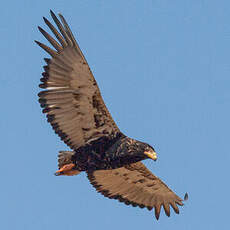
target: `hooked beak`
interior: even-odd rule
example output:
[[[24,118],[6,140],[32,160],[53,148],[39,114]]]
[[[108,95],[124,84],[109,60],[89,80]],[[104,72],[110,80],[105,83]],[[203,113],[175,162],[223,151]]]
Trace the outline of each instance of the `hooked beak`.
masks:
[[[155,161],[157,160],[157,156],[156,152],[155,152],[152,150],[148,151],[145,151],[144,154],[149,158],[150,158]]]

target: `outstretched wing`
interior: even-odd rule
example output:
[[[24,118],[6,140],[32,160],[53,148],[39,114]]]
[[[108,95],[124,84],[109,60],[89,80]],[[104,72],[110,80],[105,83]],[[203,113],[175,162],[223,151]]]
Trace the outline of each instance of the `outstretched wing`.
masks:
[[[43,44],[37,41],[35,42],[48,53],[51,55],[52,59],[45,59],[48,65],[43,67],[45,71],[42,75],[40,87],[46,90],[39,92],[39,102],[43,108],[43,112],[47,114],[48,121],[52,126],[55,131],[65,143],[73,149],[76,149],[90,141],[106,135],[115,135],[119,130],[105,105],[96,82],[84,57],[72,33],[63,16],[59,14],[62,24],[51,10],[51,15],[60,32],[44,17],[44,20],[59,42],[58,42],[45,31],[42,28],[38,27],[40,31],[56,50],[54,50]]]
[[[159,217],[162,204],[163,205],[166,215],[170,217],[170,205],[178,215],[179,211],[177,204],[181,206],[183,205],[182,201],[184,201],[179,197],[164,184],[159,178],[154,175],[145,167],[143,163],[138,162],[126,166],[121,168],[110,170],[97,170],[88,174],[88,177],[91,183],[96,189],[97,191],[101,193],[106,197],[113,199],[117,199],[121,202],[123,202],[128,205],[138,206],[142,208],[146,207],[150,210],[155,207],[155,215],[158,220]]]

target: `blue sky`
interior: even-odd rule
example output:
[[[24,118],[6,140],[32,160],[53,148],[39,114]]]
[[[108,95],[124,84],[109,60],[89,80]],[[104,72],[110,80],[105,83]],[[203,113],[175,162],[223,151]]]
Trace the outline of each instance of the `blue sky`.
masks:
[[[1,4],[0,29],[1,41],[0,45],[1,77],[0,91],[1,95],[1,118],[0,122],[1,154],[0,195],[1,207],[0,212],[2,229],[32,230],[61,229],[146,229],[228,229],[230,194],[229,174],[230,128],[230,2],[226,0],[219,1],[205,0],[190,0],[102,1],[59,1],[28,1],[6,1]],[[57,151],[69,149],[59,139],[46,121],[37,101],[38,85],[44,63],[43,58],[48,56],[32,40],[45,41],[37,29],[37,24],[45,28],[42,16],[50,18],[49,9],[62,13],[68,21],[101,89],[105,101],[120,129],[128,136],[147,142],[153,146],[158,153],[158,162],[146,160],[146,165],[178,194],[183,197],[185,192],[189,192],[189,199],[180,210],[180,215],[172,214],[169,219],[162,211],[159,222],[155,220],[153,212],[127,206],[116,201],[107,199],[97,193],[87,180],[85,174],[74,177],[56,177],[52,174],[57,170]]]

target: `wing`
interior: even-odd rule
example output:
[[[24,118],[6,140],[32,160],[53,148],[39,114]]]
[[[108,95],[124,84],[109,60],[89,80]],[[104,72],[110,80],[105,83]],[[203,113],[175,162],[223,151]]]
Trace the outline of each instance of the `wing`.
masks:
[[[44,17],[44,20],[59,42],[58,42],[46,32],[42,28],[38,27],[40,31],[56,50],[54,50],[43,44],[37,41],[35,41],[38,45],[51,55],[52,59],[45,59],[48,65],[43,67],[45,71],[42,75],[40,87],[46,89],[38,94],[40,103],[43,108],[43,112],[47,114],[48,121],[52,126],[55,131],[65,143],[73,149],[76,149],[85,144],[102,136],[116,134],[119,130],[105,105],[96,82],[84,57],[70,29],[62,15],[59,15],[62,22],[62,24],[51,10],[51,15],[60,32]]]
[[[131,164],[121,168],[110,170],[98,170],[87,174],[91,184],[95,187],[97,191],[101,193],[106,197],[113,199],[117,199],[121,202],[123,202],[128,205],[138,206],[142,208],[146,207],[150,210],[155,207],[155,215],[158,220],[159,217],[162,204],[163,205],[166,215],[170,217],[170,205],[178,215],[179,211],[177,204],[181,206],[183,205],[182,201],[184,201],[179,197],[164,184],[159,178],[154,175],[145,167],[143,163],[137,162],[138,163]]]

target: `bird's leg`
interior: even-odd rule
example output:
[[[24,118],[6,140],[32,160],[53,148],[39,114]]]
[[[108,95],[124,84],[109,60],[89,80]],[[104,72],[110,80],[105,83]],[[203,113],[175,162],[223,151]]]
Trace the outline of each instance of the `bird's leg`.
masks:
[[[67,164],[62,167],[57,171],[55,173],[56,177],[57,176],[63,175],[70,176],[76,175],[81,172],[79,171],[74,168],[75,166],[75,164],[71,163],[69,164]]]

